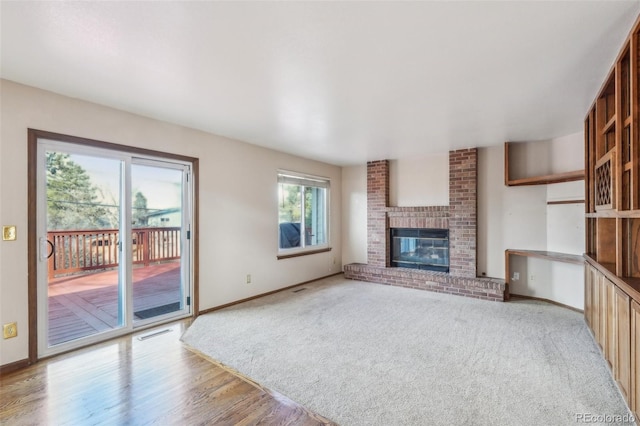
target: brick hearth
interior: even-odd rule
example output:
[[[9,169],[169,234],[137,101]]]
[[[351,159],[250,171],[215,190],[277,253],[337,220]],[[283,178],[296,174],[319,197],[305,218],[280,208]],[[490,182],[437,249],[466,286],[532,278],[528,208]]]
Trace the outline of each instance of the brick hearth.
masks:
[[[367,167],[367,215],[368,241],[367,248],[368,264],[347,264],[344,268],[346,278],[461,295],[490,300],[505,301],[505,283],[501,280],[476,277],[477,199],[477,148],[453,151],[449,152],[449,206],[403,207],[389,207],[389,164],[387,160],[368,162]],[[430,228],[449,229],[450,247],[450,272],[446,273],[412,269],[390,267],[390,228]]]

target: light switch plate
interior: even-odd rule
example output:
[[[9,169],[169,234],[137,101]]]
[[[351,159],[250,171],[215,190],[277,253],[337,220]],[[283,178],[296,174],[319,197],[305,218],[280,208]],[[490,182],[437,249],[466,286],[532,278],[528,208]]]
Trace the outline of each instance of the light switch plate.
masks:
[[[9,226],[3,226],[3,233],[2,233],[4,242],[5,241],[12,241],[16,240],[17,237],[16,232],[16,226],[12,225]]]

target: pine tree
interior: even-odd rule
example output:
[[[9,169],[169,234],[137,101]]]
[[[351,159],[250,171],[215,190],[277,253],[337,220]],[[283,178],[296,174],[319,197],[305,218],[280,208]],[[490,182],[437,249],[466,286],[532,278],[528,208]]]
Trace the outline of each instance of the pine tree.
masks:
[[[133,227],[143,227],[148,225],[148,216],[147,199],[139,190],[135,194],[133,202]]]
[[[110,222],[107,216],[107,209],[97,202],[98,188],[91,182],[91,178],[87,171],[71,159],[69,154],[57,152],[46,152],[47,196],[47,225],[49,230],[94,229],[109,227]]]

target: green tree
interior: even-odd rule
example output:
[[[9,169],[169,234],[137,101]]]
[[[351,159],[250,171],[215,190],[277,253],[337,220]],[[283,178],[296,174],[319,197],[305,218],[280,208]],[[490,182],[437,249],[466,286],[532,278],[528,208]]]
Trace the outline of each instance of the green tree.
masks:
[[[281,190],[281,200],[279,214],[280,222],[301,222],[301,209],[302,187],[298,185],[283,184]],[[305,224],[310,225],[312,218],[312,205],[314,194],[314,187],[304,187]]]
[[[46,166],[47,184],[46,188],[47,200],[47,225],[49,230],[88,229],[104,228],[110,225],[105,206],[98,203],[98,188],[91,182],[91,178],[87,171],[71,159],[69,154],[57,152],[46,152]]]
[[[140,191],[136,191],[133,202],[133,215],[132,213],[134,227],[143,227],[148,225],[148,216],[147,199]]]
[[[301,219],[301,188],[299,185],[281,184],[280,193],[281,201],[279,211],[279,223],[288,222],[300,223]]]
[[[104,220],[107,224],[106,226],[109,228],[114,229],[119,227],[120,219],[120,214],[119,203],[116,199],[112,192],[108,190],[103,190],[103,188],[97,188],[98,199],[102,200],[102,202],[108,206],[105,209],[105,215]]]

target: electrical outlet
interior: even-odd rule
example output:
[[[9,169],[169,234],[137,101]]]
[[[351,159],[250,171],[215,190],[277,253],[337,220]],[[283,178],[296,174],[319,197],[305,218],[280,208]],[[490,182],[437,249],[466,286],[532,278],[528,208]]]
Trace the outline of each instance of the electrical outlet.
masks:
[[[3,329],[3,335],[4,339],[7,339],[12,338],[17,336],[17,323],[15,322],[11,322],[13,323],[4,324]]]
[[[514,272],[513,274],[513,278],[511,278],[515,281],[519,280],[520,279],[520,275],[519,272]]]
[[[530,276],[530,281],[535,281],[535,276],[536,275],[532,274]]]
[[[253,281],[252,280],[251,274],[247,274],[246,277],[246,283],[249,284]]]

